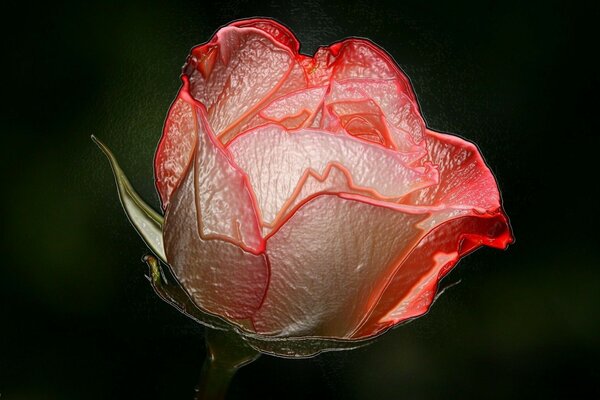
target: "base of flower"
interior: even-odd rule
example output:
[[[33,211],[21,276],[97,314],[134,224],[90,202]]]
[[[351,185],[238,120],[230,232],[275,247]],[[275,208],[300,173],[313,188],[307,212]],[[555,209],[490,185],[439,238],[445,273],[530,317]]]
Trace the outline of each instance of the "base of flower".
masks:
[[[259,357],[260,353],[248,346],[236,333],[229,331],[223,331],[207,328],[205,337],[207,349],[207,356],[202,369],[200,381],[196,389],[195,400],[213,400],[224,399],[230,382],[233,377],[239,368],[250,363]]]

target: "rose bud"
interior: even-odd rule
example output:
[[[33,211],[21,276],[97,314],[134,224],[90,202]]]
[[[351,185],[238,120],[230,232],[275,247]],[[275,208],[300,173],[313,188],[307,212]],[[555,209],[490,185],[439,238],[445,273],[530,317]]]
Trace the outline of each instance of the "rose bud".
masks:
[[[314,56],[299,54],[299,42],[287,28],[269,19],[240,20],[218,30],[209,42],[193,48],[183,69],[183,85],[170,108],[155,158],[156,185],[166,217],[141,227],[129,216],[156,253],[162,257],[193,304],[184,311],[212,327],[234,330],[255,349],[283,356],[308,356],[324,350],[348,347],[377,336],[385,330],[426,313],[437,295],[439,282],[462,257],[483,245],[503,249],[513,240],[508,221],[502,209],[496,181],[474,144],[454,136],[427,129],[409,80],[386,52],[368,40],[352,38],[318,49]],[[120,195],[127,197],[128,182]],[[131,200],[134,209],[143,203]]]

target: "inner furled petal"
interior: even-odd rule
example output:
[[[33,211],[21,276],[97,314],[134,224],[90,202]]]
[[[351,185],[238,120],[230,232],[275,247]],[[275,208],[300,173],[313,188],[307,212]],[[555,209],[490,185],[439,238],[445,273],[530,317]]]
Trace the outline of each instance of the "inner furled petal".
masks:
[[[191,160],[196,143],[197,138],[196,125],[196,120],[194,116],[193,105],[185,101],[182,97],[182,91],[186,90],[184,86],[180,91],[175,101],[170,108],[164,128],[162,137],[157,149],[154,162],[155,166],[156,185],[159,193],[163,209],[166,209],[169,204],[170,197],[182,178],[185,171]]]
[[[252,118],[261,106],[275,95],[280,96],[286,93],[306,86],[306,80],[303,69],[297,61],[293,50],[262,29],[254,27],[244,27],[228,26],[218,31],[211,41],[193,49],[183,72],[189,77],[192,96],[208,108],[208,119],[213,129],[224,143],[231,139],[238,131],[237,127]]]
[[[483,212],[498,209],[500,205],[500,197],[495,179],[475,145],[458,137],[427,130],[425,138],[430,161],[439,168],[439,184],[413,192],[403,200],[403,203],[421,206],[432,205],[443,205],[450,208],[473,209]]]
[[[371,100],[355,100],[351,101],[340,101],[333,103],[327,105],[330,111],[330,115],[333,114],[339,122],[335,124],[340,126],[345,132],[354,137],[378,144],[384,147],[396,150],[396,147],[386,123],[385,117],[378,106]],[[323,130],[330,130],[328,126],[324,126]]]
[[[230,158],[229,154],[211,131],[203,111],[200,107],[196,107],[198,134],[196,155],[194,161],[196,204],[200,218],[198,220],[199,231],[205,240],[213,238],[231,242],[247,251],[255,253],[261,252],[264,248],[264,242],[261,235],[260,226],[254,198],[245,174],[241,171]]]
[[[217,239],[208,239],[199,233],[196,222],[204,217],[196,209],[194,169],[192,166],[174,195],[171,204],[166,213],[164,228],[164,241],[167,260],[177,279],[190,295],[196,304],[205,310],[240,323],[255,313],[262,301],[268,284],[269,274],[268,260],[264,254],[252,254],[229,242]]]
[[[397,271],[376,306],[357,332],[353,334],[354,339],[373,335],[393,325],[424,314],[432,304],[438,289],[438,283],[450,270],[461,257],[481,246],[489,246],[504,249],[512,240],[506,217],[499,212],[492,215],[473,215],[452,219],[440,224],[423,238],[406,259],[398,265]]]
[[[355,187],[374,193],[380,198],[397,198],[437,182],[437,170],[430,164],[412,167],[408,166],[403,154],[347,135],[338,135],[323,131],[306,129],[288,132],[280,126],[272,124],[258,128],[238,137],[229,144],[228,149],[237,164],[247,175],[250,181],[259,206],[263,226],[272,226],[278,214],[301,188],[310,172],[322,177],[331,163],[346,171]]]
[[[425,147],[421,142],[425,131],[425,124],[419,113],[416,105],[403,90],[397,80],[365,79],[351,79],[342,81],[333,81],[325,102],[326,104],[352,100],[365,102],[369,101],[377,105],[388,124],[393,127],[390,131],[394,143],[400,151],[409,151],[415,146]]]
[[[426,215],[403,213],[389,208],[375,206],[365,202],[343,199],[334,195],[321,195],[303,205],[269,238],[266,251],[271,264],[271,275],[269,287],[264,302],[252,319],[257,332],[269,335],[286,336],[322,336],[344,338],[355,330],[374,300],[372,294],[382,291],[395,265],[420,239],[422,231],[417,225]]]

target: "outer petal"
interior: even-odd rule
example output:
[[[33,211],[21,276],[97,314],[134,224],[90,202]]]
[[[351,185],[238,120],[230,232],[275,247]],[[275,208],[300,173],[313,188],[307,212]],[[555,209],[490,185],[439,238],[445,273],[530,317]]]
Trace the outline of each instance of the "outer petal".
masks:
[[[227,240],[209,239],[196,228],[203,223],[203,215],[196,206],[197,197],[196,192],[197,181],[194,172],[193,164],[174,196],[166,214],[164,229],[164,240],[167,259],[179,281],[199,306],[207,311],[237,321],[251,316],[260,305],[267,287],[269,272],[268,261],[264,254],[253,255]],[[197,162],[196,167],[202,167]]]
[[[291,50],[295,53],[298,53],[300,45],[292,32],[285,26],[271,19],[258,18],[254,19],[246,19],[235,21],[229,25],[239,27],[241,28],[248,27],[259,29],[269,34],[277,41]]]
[[[162,137],[157,149],[154,162],[155,166],[156,186],[161,199],[163,209],[166,209],[169,204],[170,197],[182,178],[192,156],[196,143],[197,136],[196,129],[196,120],[194,116],[193,105],[185,100],[188,88],[184,85],[180,90],[177,97],[171,106],[165,124]]]
[[[245,175],[230,158],[229,154],[210,130],[202,109],[198,107],[197,111],[198,121],[198,146],[195,161],[195,178],[196,206],[201,216],[199,223],[199,230],[205,238],[217,238],[230,241],[248,251],[255,252],[262,252],[264,248],[264,242],[260,233],[260,227],[252,191]]]
[[[399,197],[418,189],[436,183],[437,172],[429,166],[421,167],[411,167],[407,166],[402,154],[346,135],[333,135],[327,132],[308,129],[288,132],[278,125],[269,125],[240,136],[230,143],[228,147],[236,162],[247,174],[254,190],[261,212],[262,222],[270,226],[287,203],[293,201],[294,194],[301,188],[310,171],[322,176],[328,166],[334,163],[340,168],[346,169],[357,187],[373,191],[384,197]]]
[[[355,330],[374,300],[372,294],[380,291],[389,279],[395,265],[419,240],[422,231],[417,225],[427,215],[403,213],[388,208],[375,206],[363,202],[345,199],[332,195],[322,195],[306,203],[267,241],[267,252],[271,266],[271,278],[269,288],[263,304],[253,318],[255,328],[259,333],[283,336],[309,336],[347,337]]]
[[[273,98],[306,86],[306,79],[303,69],[297,60],[297,44],[292,34],[280,25],[267,20],[252,20],[235,23],[219,30],[210,42],[193,49],[184,70],[190,80],[192,96],[207,107],[209,123],[224,143],[236,135],[257,113],[266,104]]]
[[[401,92],[408,96],[410,100],[416,103],[416,99],[408,79],[395,62],[385,51],[370,41],[363,39],[353,38],[325,47],[320,48],[312,59],[303,60],[311,86],[323,85],[335,80],[339,82],[350,79],[385,80],[395,81]]]
[[[407,258],[400,264],[396,273],[373,312],[352,337],[359,338],[373,335],[390,326],[424,314],[432,304],[436,294],[439,281],[448,273],[461,257],[483,245],[503,249],[512,241],[506,218],[501,212],[492,216],[488,215],[459,217],[440,224],[423,238]]]
[[[434,205],[444,205],[457,208],[477,209],[481,212],[495,210],[500,207],[500,198],[496,182],[493,176],[475,145],[458,137],[427,130],[425,138],[427,145],[428,159],[439,168],[439,184],[414,192],[405,199],[405,203],[421,206]]]
[[[380,300],[354,337],[363,337],[372,335],[389,326],[423,314],[427,311],[434,298],[439,280],[451,269],[462,256],[483,245],[503,249],[513,240],[507,218],[501,210],[499,194],[494,178],[474,145],[456,137],[428,131],[426,138],[430,157],[440,170],[440,184],[414,192],[404,200],[422,209],[432,209],[431,216],[419,224],[427,234],[406,260],[399,263],[395,275],[382,295]]]

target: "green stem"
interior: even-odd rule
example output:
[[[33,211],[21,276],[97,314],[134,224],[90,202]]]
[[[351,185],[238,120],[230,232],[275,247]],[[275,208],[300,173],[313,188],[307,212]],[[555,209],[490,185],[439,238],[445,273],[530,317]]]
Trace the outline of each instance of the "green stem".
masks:
[[[236,333],[228,331],[220,331],[207,328],[206,333],[207,357],[204,363],[201,374],[200,382],[196,390],[195,400],[220,400],[224,399],[231,380],[239,368],[250,363],[258,358],[260,354],[243,342]]]

